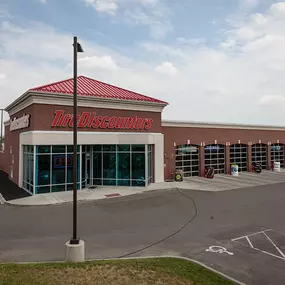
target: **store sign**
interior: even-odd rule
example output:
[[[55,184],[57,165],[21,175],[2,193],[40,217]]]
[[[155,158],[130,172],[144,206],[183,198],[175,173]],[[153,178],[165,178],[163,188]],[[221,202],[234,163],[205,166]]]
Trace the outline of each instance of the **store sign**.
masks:
[[[137,116],[129,117],[105,116],[101,116],[94,112],[83,112],[80,114],[78,114],[77,118],[78,124],[78,128],[91,128],[98,129],[96,128],[103,129],[128,129],[143,130],[143,129],[147,130],[151,128],[153,123],[153,119],[149,118],[142,118]],[[64,128],[69,127],[73,127],[74,122],[73,115],[65,113],[63,110],[56,110],[54,116],[51,126],[54,127],[60,127]]]
[[[281,150],[281,146],[271,146],[271,150],[276,151],[280,151]]]
[[[182,148],[182,152],[185,153],[193,153],[198,151],[198,148],[195,146],[183,146]]]
[[[28,128],[30,124],[30,115],[23,115],[23,116],[17,119],[16,117],[12,120],[10,120],[10,131],[14,131],[19,129]]]
[[[221,148],[217,145],[212,145],[214,146],[207,146],[206,145],[205,150],[217,151]]]

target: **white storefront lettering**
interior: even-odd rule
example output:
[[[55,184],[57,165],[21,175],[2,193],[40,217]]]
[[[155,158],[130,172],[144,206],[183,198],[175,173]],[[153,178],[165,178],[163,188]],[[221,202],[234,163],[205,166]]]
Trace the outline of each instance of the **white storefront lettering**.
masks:
[[[23,116],[17,119],[17,118],[12,119],[14,120],[10,120],[10,131],[12,131],[25,128],[29,127],[30,121],[30,115],[23,115]]]

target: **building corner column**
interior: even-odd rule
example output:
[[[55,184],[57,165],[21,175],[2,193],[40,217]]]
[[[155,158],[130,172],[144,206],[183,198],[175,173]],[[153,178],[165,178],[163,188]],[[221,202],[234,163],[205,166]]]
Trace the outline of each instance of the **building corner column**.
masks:
[[[205,161],[204,149],[205,143],[202,142],[200,146],[199,147],[199,162],[200,168],[199,175],[200,177],[204,177]]]
[[[247,146],[247,154],[248,168],[248,172],[251,172],[252,170],[252,151],[251,146],[252,148],[252,144],[250,141]]]
[[[168,161],[169,162],[168,169],[168,176],[170,180],[174,180],[175,179],[176,163],[176,144],[175,141],[172,145],[171,150],[172,148],[171,154],[169,154]]]
[[[266,146],[267,160],[267,170],[271,170],[271,142],[268,142]]]
[[[154,178],[155,183],[160,183],[165,181],[164,168],[164,136],[165,135],[161,134],[157,136],[155,136],[154,156],[155,161],[154,162],[154,172],[155,180]]]
[[[230,143],[228,142],[226,142],[225,151],[225,173],[227,174],[231,174],[230,156]]]

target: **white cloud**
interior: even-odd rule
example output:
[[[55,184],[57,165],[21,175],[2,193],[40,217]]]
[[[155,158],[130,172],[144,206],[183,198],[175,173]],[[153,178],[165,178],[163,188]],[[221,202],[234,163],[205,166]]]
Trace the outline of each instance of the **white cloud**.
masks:
[[[193,38],[187,39],[183,37],[180,37],[176,38],[177,41],[182,44],[197,45],[201,45],[206,43],[206,39],[202,38]]]
[[[149,41],[137,45],[135,49],[126,47],[119,51],[115,49],[80,40],[84,50],[84,54],[80,54],[78,73],[164,100],[170,103],[163,113],[163,118],[181,120],[215,121],[272,125],[280,123],[280,110],[285,110],[285,83],[284,79],[285,65],[285,17],[281,17],[283,4],[269,7],[265,13],[249,15],[238,23],[230,23],[231,27],[224,35],[225,39],[217,47],[209,46],[206,40],[203,44],[190,44],[198,40],[185,38],[182,34],[173,44],[163,44]],[[4,107],[19,96],[29,88],[54,81],[72,77],[72,34],[61,33],[50,27],[37,23],[32,23],[28,26],[17,26],[11,21],[0,26],[1,41],[0,46],[1,52],[0,67],[7,77],[1,81],[0,91],[1,97],[0,108]]]
[[[265,95],[260,98],[259,103],[262,105],[277,105],[275,104],[279,105],[280,103],[285,104],[285,97],[281,95]]]
[[[159,2],[159,0],[139,0],[137,1],[145,5],[151,5],[155,4]]]
[[[168,75],[172,76],[176,74],[178,71],[176,67],[174,67],[174,65],[170,62],[163,62],[162,64],[158,65],[155,69],[157,72]]]
[[[85,0],[86,5],[91,5],[94,9],[95,7],[96,11],[102,13],[106,13],[110,15],[115,15],[118,9],[118,4],[117,0]]]
[[[285,13],[285,2],[278,2],[280,3],[276,3],[272,5],[271,4],[271,9],[270,9],[273,14],[282,15],[284,15]]]
[[[156,39],[161,39],[167,34],[173,31],[173,27],[170,21],[172,15],[172,11],[167,7],[163,1],[159,0],[84,0],[85,4],[94,8],[98,12],[105,13],[115,17],[116,14],[116,21],[125,23],[131,25],[146,27],[148,28],[152,37]]]
[[[4,80],[7,78],[6,74],[2,73],[0,73],[0,85],[4,84]]]
[[[240,5],[244,8],[253,8],[257,6],[260,2],[260,0],[240,0]]]
[[[47,0],[37,0],[40,2],[44,4],[48,3],[47,2]]]
[[[173,28],[169,21],[165,20],[161,18],[158,18],[152,14],[148,14],[142,10],[138,9],[134,10],[128,10],[125,12],[126,20],[131,24],[141,26],[145,26],[149,28],[151,36],[156,39],[160,39],[164,37],[165,35],[173,30]]]
[[[114,71],[117,67],[116,63],[114,61],[111,56],[104,56],[100,57],[96,56],[92,56],[88,57],[89,56],[81,58],[78,61],[79,67],[86,68],[99,68],[108,70],[112,70]]]

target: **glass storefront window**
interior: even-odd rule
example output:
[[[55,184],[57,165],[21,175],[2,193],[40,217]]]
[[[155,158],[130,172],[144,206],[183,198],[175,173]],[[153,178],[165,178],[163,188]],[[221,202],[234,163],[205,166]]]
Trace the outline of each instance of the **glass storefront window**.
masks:
[[[69,155],[68,153],[67,158],[67,183],[73,183],[73,155]],[[80,180],[79,171],[81,166],[80,159],[80,154],[78,154],[77,157],[78,172],[78,176],[77,181],[80,182]]]
[[[88,187],[92,185],[143,186],[150,184],[152,181],[153,164],[152,166],[152,146],[140,145],[124,145],[87,145],[78,147],[78,175],[77,179],[78,183],[78,189]],[[36,146],[35,167],[34,172],[34,161],[33,146],[23,146],[23,188],[32,193],[35,185],[35,194],[73,190],[73,146],[60,145],[54,146],[42,145],[44,146]],[[35,176],[35,184],[34,181],[34,174]]]
[[[51,146],[37,146],[37,153],[50,153],[51,151]]]
[[[103,153],[103,179],[108,179],[113,178],[111,179],[116,179],[116,154],[114,153]]]
[[[61,192],[66,190],[66,185],[64,184],[62,185],[56,185],[52,186],[52,192]]]
[[[65,183],[66,158],[66,154],[52,154],[52,184],[60,184]]]
[[[116,185],[121,186],[130,186],[130,182],[132,181],[129,180],[118,180],[117,182],[119,183]]]
[[[44,186],[40,187],[36,187],[36,194],[41,194],[50,193],[50,186]]]
[[[36,167],[37,169],[36,173],[37,181],[37,185],[50,185],[50,155],[38,155],[36,156],[37,158]]]
[[[116,145],[103,145],[103,151],[106,152],[115,152],[116,150]]]
[[[143,153],[132,153],[132,180],[143,180],[144,182],[145,176],[145,154]]]
[[[93,178],[101,178],[102,176],[102,154],[100,151],[99,153],[95,152],[93,154]]]
[[[132,152],[145,152],[145,145],[133,145],[131,146]]]
[[[69,153],[73,153],[73,145],[67,145],[67,152]],[[78,154],[80,151],[80,146],[78,146],[77,148]]]
[[[130,152],[130,145],[118,145],[118,152]]]
[[[151,145],[148,145],[148,154],[147,152],[148,158],[148,179],[147,184],[149,185],[152,181],[152,170],[153,172],[152,165],[152,152]]]
[[[117,157],[118,159],[118,173],[117,178],[119,179],[130,180],[130,153],[118,153]]]
[[[66,146],[64,145],[54,145],[56,146],[52,146],[52,153],[66,153]]]
[[[102,150],[102,145],[94,145],[93,147],[93,151],[96,151],[101,152]]]
[[[34,147],[32,146],[23,146],[23,160],[24,158],[23,165],[23,188],[32,194],[33,193],[34,179]]]
[[[87,153],[83,152],[83,148],[84,150],[86,149],[82,147],[82,168],[81,166],[82,172],[82,187],[85,188],[86,188],[86,154]]]

